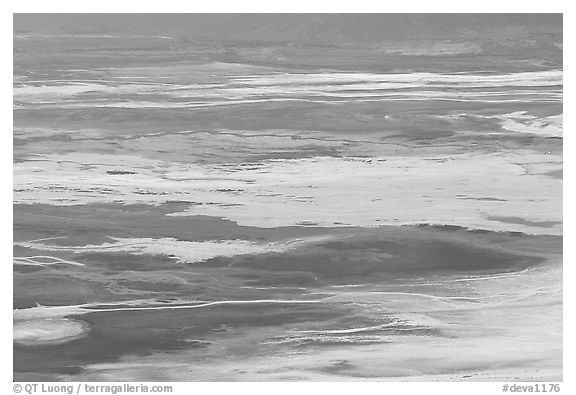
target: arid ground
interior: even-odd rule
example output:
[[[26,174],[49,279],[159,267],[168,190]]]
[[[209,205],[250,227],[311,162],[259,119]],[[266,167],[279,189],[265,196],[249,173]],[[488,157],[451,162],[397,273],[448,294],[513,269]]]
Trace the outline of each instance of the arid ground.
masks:
[[[99,381],[472,380],[562,380],[562,17],[552,15],[53,15],[16,15],[14,21],[14,299],[14,379],[21,381]]]

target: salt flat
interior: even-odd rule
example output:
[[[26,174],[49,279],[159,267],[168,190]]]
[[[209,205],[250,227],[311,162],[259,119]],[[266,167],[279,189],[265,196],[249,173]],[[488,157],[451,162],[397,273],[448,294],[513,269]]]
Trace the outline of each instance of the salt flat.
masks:
[[[19,16],[15,19],[13,167],[14,239],[14,379],[20,381],[390,381],[553,381],[562,380],[563,90],[561,17],[555,16],[418,16],[421,37],[405,27],[409,17],[325,15],[267,16],[254,25],[253,14],[219,20],[217,16],[196,17],[127,15],[92,21],[84,16]]]

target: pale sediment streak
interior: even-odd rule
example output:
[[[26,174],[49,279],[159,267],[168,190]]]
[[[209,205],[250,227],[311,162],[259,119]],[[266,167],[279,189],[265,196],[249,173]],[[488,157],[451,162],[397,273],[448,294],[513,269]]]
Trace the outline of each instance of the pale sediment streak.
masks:
[[[562,100],[562,70],[492,75],[415,73],[407,74],[331,73],[291,74],[275,74],[246,77],[224,76],[223,81],[203,83],[161,82],[115,80],[101,81],[67,81],[57,80],[35,81],[21,81],[14,84],[14,100],[22,105],[52,108],[118,107],[131,108],[196,108],[212,106],[224,106],[279,101],[307,101],[317,103],[343,103],[360,101],[413,100],[441,100],[469,102],[554,102]],[[125,99],[127,95],[133,96],[130,100]],[[98,93],[100,97],[94,98],[94,93]]]
[[[374,291],[358,291],[356,292],[345,292],[339,293],[339,296],[361,295],[371,296],[380,295],[389,296],[410,297],[423,298],[441,301],[455,301],[476,302],[483,299],[490,299],[496,296],[466,297],[468,296],[443,296],[428,294],[405,292]]]
[[[476,74],[424,73],[420,72],[414,73],[381,74],[373,73],[291,73],[268,75],[259,75],[248,78],[236,77],[237,81],[259,86],[260,85],[303,84],[324,83],[328,81],[335,83],[366,82],[364,81],[376,82],[415,83],[423,83],[436,84],[440,83],[463,84],[473,84],[487,86],[520,85],[528,86],[541,85],[556,85],[562,81],[562,70],[550,70],[538,72],[523,72],[504,74]]]
[[[59,264],[67,264],[77,266],[84,266],[84,264],[75,261],[65,260],[57,257],[49,256],[30,256],[26,257],[13,257],[13,264],[23,265],[36,266],[43,266]]]
[[[204,301],[200,300],[188,301],[180,301],[170,304],[158,305],[156,301],[150,300],[139,300],[109,303],[110,304],[93,303],[65,306],[47,306],[39,305],[35,307],[18,309],[13,309],[13,317],[15,321],[26,321],[38,319],[52,319],[91,313],[97,313],[131,311],[134,312],[140,311],[173,310],[192,309],[219,306],[236,306],[266,304],[284,304],[288,305],[309,304],[316,304],[328,302],[331,298],[331,296],[320,299],[268,299],[234,300]],[[115,305],[121,305],[124,307],[112,307]]]
[[[401,325],[405,325],[409,323],[404,320],[396,320],[394,321],[379,325],[364,327],[360,327],[344,329],[336,329],[314,330],[305,330],[297,331],[298,334],[305,334],[328,335],[339,334],[344,335],[349,334],[353,334],[365,332],[371,332],[378,331],[384,329],[388,329],[392,328],[395,330],[411,330],[415,329],[428,328],[428,327],[423,325],[417,326],[411,326],[407,328],[402,328]]]
[[[75,253],[128,253],[140,255],[146,254],[170,256],[182,263],[195,263],[218,257],[231,257],[239,255],[275,253],[283,252],[310,243],[328,240],[330,236],[314,237],[262,244],[244,240],[207,241],[203,242],[182,241],[172,238],[162,238],[158,239],[146,238],[111,238],[115,242],[93,245],[71,246],[48,245],[35,242],[14,242],[15,245],[38,250],[42,250]],[[54,257],[55,263],[64,263],[77,264]],[[28,258],[15,258],[15,263],[25,262]]]
[[[230,300],[207,302],[190,305],[172,305],[154,306],[132,307],[106,308],[105,309],[91,308],[87,309],[86,312],[103,312],[136,311],[159,310],[170,310],[191,309],[225,305],[240,305],[267,304],[316,304],[325,302],[330,297],[322,299],[302,300],[284,300],[272,299],[250,300]]]
[[[547,95],[543,98],[530,98],[528,94],[519,99],[484,99],[481,97],[472,97],[468,99],[464,98],[439,96],[433,97],[427,97],[424,95],[415,94],[411,96],[405,95],[401,97],[390,95],[387,97],[382,96],[377,98],[352,98],[347,100],[337,99],[326,100],[301,98],[279,98],[241,99],[224,101],[204,102],[173,102],[169,101],[157,102],[134,101],[126,102],[122,102],[108,101],[104,103],[84,101],[60,103],[56,102],[41,102],[32,104],[36,108],[125,108],[129,109],[146,108],[170,108],[177,109],[245,105],[262,103],[281,102],[303,102],[323,104],[338,104],[364,102],[407,101],[427,101],[431,100],[452,102],[473,103],[528,103],[532,102],[545,103],[562,102],[562,98],[552,95]]]

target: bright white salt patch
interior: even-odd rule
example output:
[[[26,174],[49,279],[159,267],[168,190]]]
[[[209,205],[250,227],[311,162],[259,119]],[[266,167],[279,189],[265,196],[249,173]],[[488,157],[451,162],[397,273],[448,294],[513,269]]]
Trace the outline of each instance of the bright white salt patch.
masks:
[[[57,344],[70,341],[82,336],[88,331],[88,324],[73,320],[61,318],[58,319],[52,318],[50,319],[38,319],[27,321],[15,322],[13,326],[13,341],[20,344],[30,346],[34,345],[53,344]]]
[[[280,242],[261,244],[243,240],[209,241],[202,242],[182,241],[171,238],[154,239],[150,238],[112,238],[115,242],[95,245],[75,246],[60,246],[29,242],[15,242],[16,245],[39,250],[60,251],[79,253],[91,253],[124,252],[142,255],[146,254],[171,256],[183,263],[195,263],[218,257],[230,257],[249,254],[261,254],[277,252],[283,252],[310,242],[325,240],[329,237],[315,237],[313,238],[289,240],[284,242]]]
[[[14,202],[18,204],[39,203],[62,205],[110,202],[160,204],[171,201],[190,201],[189,210],[171,215],[207,215],[226,218],[243,225],[269,227],[309,224],[321,226],[367,226],[421,223],[450,224],[499,231],[517,231],[542,234],[562,234],[561,225],[547,228],[490,221],[487,217],[519,217],[531,222],[562,221],[562,208],[557,199],[562,190],[562,182],[542,174],[562,167],[561,157],[526,150],[521,151],[481,154],[427,154],[425,150],[418,156],[375,157],[370,159],[321,157],[295,160],[271,160],[251,166],[212,166],[156,161],[137,157],[80,153],[34,157],[37,162],[29,161],[14,164]],[[232,246],[219,246],[228,251],[262,248],[237,243]],[[128,170],[136,174],[110,175],[109,170]],[[201,257],[205,255],[205,247],[196,246]]]
[[[504,120],[500,123],[504,129],[511,131],[559,137],[563,137],[563,114],[541,118],[527,114],[526,112],[513,112],[515,113],[506,114],[499,117]]]

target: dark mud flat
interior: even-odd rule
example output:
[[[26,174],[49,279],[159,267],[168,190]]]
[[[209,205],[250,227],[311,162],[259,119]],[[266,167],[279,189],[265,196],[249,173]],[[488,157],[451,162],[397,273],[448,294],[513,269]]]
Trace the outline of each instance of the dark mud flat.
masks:
[[[466,381],[558,381],[562,379],[562,196],[563,148],[562,21],[559,15],[247,15],[16,15],[14,26],[14,218],[13,279],[14,379],[18,381]]]
[[[313,229],[314,234],[329,233],[337,240],[316,242],[293,252],[211,259],[199,264],[182,264],[169,259],[136,259],[129,269],[121,265],[125,258],[109,253],[72,253],[89,267],[80,270],[46,267],[30,273],[19,272],[15,286],[20,289],[17,308],[32,307],[30,290],[45,289],[44,296],[36,294],[35,301],[46,307],[36,307],[37,312],[59,320],[61,314],[47,306],[81,305],[62,316],[86,323],[89,329],[83,338],[56,345],[15,345],[15,368],[22,381],[41,375],[43,380],[86,379],[128,378],[133,364],[147,361],[155,367],[157,380],[168,380],[184,378],[201,379],[200,366],[218,364],[221,359],[258,364],[246,370],[247,379],[280,379],[296,373],[307,379],[327,379],[356,367],[312,365],[304,370],[295,366],[287,366],[282,374],[263,372],[263,366],[283,355],[293,358],[336,353],[374,353],[383,367],[388,365],[387,347],[414,341],[424,348],[445,342],[481,343],[488,332],[510,337],[513,328],[488,329],[481,337],[473,323],[481,316],[505,308],[517,311],[537,302],[539,298],[517,285],[535,276],[545,281],[561,268],[549,259],[561,256],[562,237],[485,232],[479,233],[460,228],[446,230],[432,227],[383,227],[374,229],[348,229],[335,237],[332,229]],[[228,380],[242,379],[225,367],[214,378]],[[174,359],[190,367],[174,374]],[[548,312],[548,297],[544,313],[554,321],[554,309]],[[286,237],[295,229],[289,228],[284,235],[278,231],[275,237]],[[354,356],[349,360],[362,364],[364,357]],[[95,289],[92,295],[88,294],[89,286]],[[41,276],[45,284],[37,284]],[[126,362],[134,358],[141,362]]]

